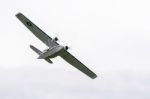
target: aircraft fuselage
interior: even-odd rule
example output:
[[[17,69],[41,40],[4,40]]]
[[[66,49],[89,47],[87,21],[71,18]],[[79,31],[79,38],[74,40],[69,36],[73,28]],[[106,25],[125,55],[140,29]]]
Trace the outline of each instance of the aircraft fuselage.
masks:
[[[48,57],[49,58],[53,58],[57,56],[58,56],[59,53],[63,50],[64,50],[64,47],[59,45],[57,46],[55,46],[49,49],[48,49],[39,55],[38,59],[44,59]]]

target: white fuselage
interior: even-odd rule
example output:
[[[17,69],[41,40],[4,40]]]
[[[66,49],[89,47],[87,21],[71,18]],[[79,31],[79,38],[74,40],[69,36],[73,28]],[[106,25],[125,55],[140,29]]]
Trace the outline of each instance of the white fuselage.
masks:
[[[49,49],[44,50],[43,53],[40,54],[38,58],[39,59],[44,59],[48,57],[49,58],[53,58],[57,56],[58,56],[59,52],[60,52],[65,48],[62,46],[59,45],[55,46]]]

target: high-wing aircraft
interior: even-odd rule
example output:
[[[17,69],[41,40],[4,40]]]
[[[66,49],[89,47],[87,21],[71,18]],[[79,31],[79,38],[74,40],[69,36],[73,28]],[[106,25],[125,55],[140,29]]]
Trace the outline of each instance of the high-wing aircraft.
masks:
[[[67,46],[63,46],[58,44],[57,42],[58,38],[56,37],[52,39],[51,37],[50,37],[39,28],[32,22],[26,17],[21,13],[17,13],[19,14],[16,14],[16,16],[30,31],[39,39],[49,47],[49,48],[43,51],[43,52],[38,49],[35,47],[31,45],[30,44],[30,48],[34,51],[39,55],[38,59],[45,59],[48,63],[52,63],[53,62],[49,59],[59,56],[69,63],[70,64],[81,71],[81,72],[85,73],[85,74],[93,79],[97,77],[97,75],[88,68],[82,63],[78,60],[72,55],[67,51],[69,47]]]

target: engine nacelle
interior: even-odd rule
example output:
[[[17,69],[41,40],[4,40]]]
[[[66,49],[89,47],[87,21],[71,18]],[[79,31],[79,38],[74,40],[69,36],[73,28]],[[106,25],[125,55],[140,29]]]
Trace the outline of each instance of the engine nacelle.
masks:
[[[58,41],[58,38],[56,37],[55,36],[54,41]]]
[[[67,50],[70,48],[67,46],[65,46],[64,49]]]

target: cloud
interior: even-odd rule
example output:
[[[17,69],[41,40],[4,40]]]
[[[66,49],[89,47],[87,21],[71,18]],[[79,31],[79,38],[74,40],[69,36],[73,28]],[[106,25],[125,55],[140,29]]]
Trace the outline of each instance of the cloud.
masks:
[[[142,99],[144,96],[144,99],[148,99],[149,97],[148,92],[149,94],[150,89],[149,85],[150,83],[149,76],[148,78],[149,73],[148,71],[142,72],[144,71],[135,71],[137,72],[129,71],[124,71],[120,70],[112,71],[105,71],[105,75],[103,75],[103,78],[98,78],[94,80],[90,79],[76,71],[69,72],[65,72],[62,70],[58,68],[54,69],[50,69],[49,67],[39,67],[27,66],[27,67],[11,69],[1,69],[0,72],[0,98],[3,99],[32,99],[34,98],[39,99],[48,98],[61,99],[59,98],[66,99],[71,99],[69,98],[76,99],[84,99],[82,98],[90,99],[92,98],[97,99],[101,98],[106,99],[121,99],[119,98],[126,99],[134,99],[132,98]]]

